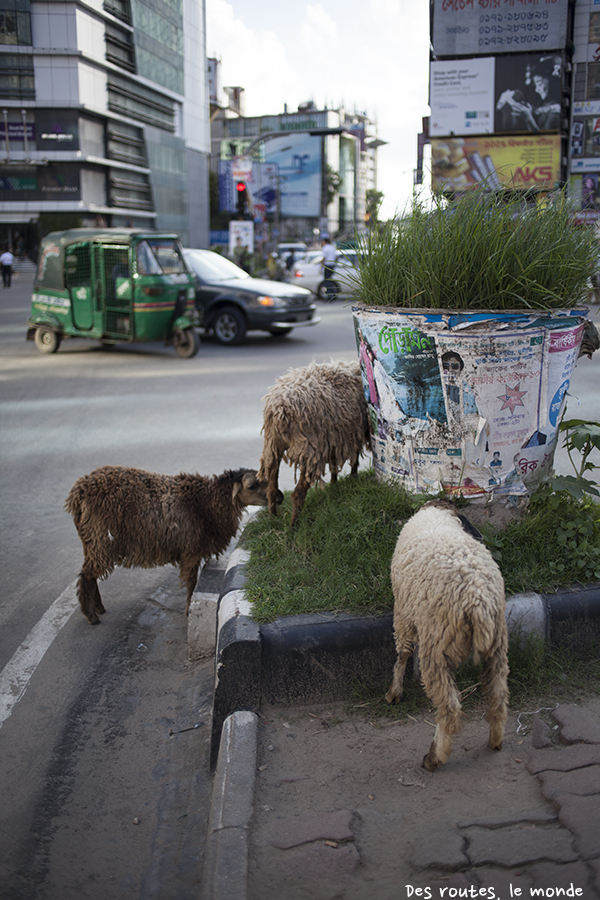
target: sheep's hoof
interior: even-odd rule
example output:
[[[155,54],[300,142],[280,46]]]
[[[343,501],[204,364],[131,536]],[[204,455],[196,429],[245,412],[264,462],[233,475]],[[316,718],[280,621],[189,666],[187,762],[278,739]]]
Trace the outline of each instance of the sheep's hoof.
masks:
[[[431,772],[435,771],[439,764],[439,762],[436,755],[430,750],[423,759],[422,767]]]
[[[501,751],[503,746],[503,742],[502,740],[498,743],[494,743],[490,740],[488,743],[489,748],[496,751]]]
[[[101,621],[96,614],[93,618],[91,616],[87,616],[88,620],[91,625],[96,625],[101,623]]]
[[[385,699],[388,704],[395,704],[400,700],[400,696],[398,694],[394,693],[390,690],[385,694]]]

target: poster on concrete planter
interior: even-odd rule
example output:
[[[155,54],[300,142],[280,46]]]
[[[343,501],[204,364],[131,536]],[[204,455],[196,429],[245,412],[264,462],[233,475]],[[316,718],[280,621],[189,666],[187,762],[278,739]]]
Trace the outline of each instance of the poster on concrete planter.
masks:
[[[532,313],[509,313],[477,312],[461,314],[421,310],[388,310],[353,307],[358,354],[370,423],[374,470],[383,479],[401,480],[410,491],[460,493],[466,496],[484,496],[490,493],[524,495],[551,474],[559,426],[584,327],[585,313],[555,312],[548,316]]]

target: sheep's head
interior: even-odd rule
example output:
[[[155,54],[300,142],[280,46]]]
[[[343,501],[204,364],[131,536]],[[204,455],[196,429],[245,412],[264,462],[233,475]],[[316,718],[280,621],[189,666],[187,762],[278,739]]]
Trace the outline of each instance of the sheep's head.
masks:
[[[256,470],[244,470],[239,478],[234,482],[233,489],[233,498],[240,507],[251,506],[268,506],[267,491],[267,479],[259,480]],[[275,503],[280,504],[283,500],[283,495],[278,489]]]

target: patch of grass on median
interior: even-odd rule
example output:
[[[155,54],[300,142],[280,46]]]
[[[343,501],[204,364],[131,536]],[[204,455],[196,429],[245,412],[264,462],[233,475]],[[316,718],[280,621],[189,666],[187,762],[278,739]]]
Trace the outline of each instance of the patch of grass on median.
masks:
[[[376,614],[393,609],[389,569],[400,527],[428,498],[412,496],[397,486],[377,482],[370,470],[309,492],[296,529],[290,529],[291,505],[289,491],[276,518],[263,509],[244,532],[244,546],[252,552],[247,571],[246,593],[253,606],[253,615],[258,622],[271,621],[280,616],[339,611],[357,614]],[[579,501],[565,494],[558,502],[533,502],[524,518],[499,532],[486,525],[482,529],[486,543],[496,559],[504,576],[507,595],[529,590],[550,592],[562,587],[589,582],[597,570],[600,551],[600,506],[592,500]],[[468,505],[463,511],[468,517]]]

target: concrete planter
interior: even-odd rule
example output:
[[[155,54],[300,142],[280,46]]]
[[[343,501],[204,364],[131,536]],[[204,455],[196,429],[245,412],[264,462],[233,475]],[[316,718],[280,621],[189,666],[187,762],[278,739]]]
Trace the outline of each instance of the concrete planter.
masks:
[[[362,306],[353,308],[358,353],[370,417],[373,466],[379,478],[402,481],[410,492],[444,491],[468,496],[523,495],[533,490],[551,475],[561,416],[582,339],[587,310],[555,310],[550,313],[476,311],[463,313],[444,310],[400,309]]]

